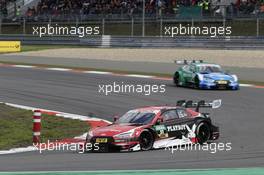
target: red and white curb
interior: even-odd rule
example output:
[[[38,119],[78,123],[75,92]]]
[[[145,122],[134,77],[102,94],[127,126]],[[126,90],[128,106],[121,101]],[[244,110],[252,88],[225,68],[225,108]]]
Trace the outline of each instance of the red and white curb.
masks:
[[[102,121],[110,124],[112,122],[110,122],[106,120],[93,117],[90,117],[76,114],[72,114],[58,111],[43,109],[21,105],[11,103],[7,103],[1,102],[0,103],[5,104],[9,106],[21,109],[33,111],[35,110],[39,110],[43,113],[45,114],[52,115],[65,118],[75,119],[83,121]]]
[[[172,79],[167,77],[153,76],[149,75],[131,74],[117,73],[113,72],[97,71],[81,71],[83,70],[65,68],[49,67],[34,66],[26,65],[20,65],[4,64],[0,63],[0,67],[10,67],[23,68],[38,69],[54,71],[72,72],[78,73],[91,74],[99,74],[104,75],[121,76],[126,77],[143,78],[148,79],[161,80],[172,81]],[[264,86],[262,86],[251,84],[240,84],[241,87],[248,87],[255,88],[264,89]]]
[[[0,155],[10,154],[21,153],[26,152],[37,151],[38,149],[36,147],[32,146],[27,146],[29,147],[15,148],[8,150],[2,150],[0,151]]]
[[[54,116],[66,118],[78,120],[87,122],[89,123],[91,128],[100,126],[104,126],[113,123],[107,120],[101,119],[95,117],[91,117],[75,114],[67,113],[58,111],[43,109],[38,108],[34,107],[27,106],[10,103],[0,102],[0,104],[4,104],[9,106],[21,109],[33,111],[36,110],[40,110],[42,114],[54,115]],[[20,153],[24,152],[37,151],[38,149],[34,146],[27,146],[29,147],[19,148],[15,148],[8,150],[0,150],[0,155],[3,154],[7,154]],[[68,139],[64,139],[60,141],[58,141],[58,143],[60,142],[70,144],[80,142],[85,140],[86,138],[87,133],[82,134],[73,138]]]

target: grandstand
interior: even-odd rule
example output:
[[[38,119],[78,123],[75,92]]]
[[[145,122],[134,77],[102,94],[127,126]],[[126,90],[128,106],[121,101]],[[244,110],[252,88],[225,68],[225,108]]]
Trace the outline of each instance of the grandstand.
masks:
[[[6,9],[8,1],[6,0],[0,0],[0,14],[1,16],[6,17],[8,15],[7,8]]]
[[[84,19],[113,18],[124,18],[139,17],[142,15],[143,7],[143,0],[0,0],[1,19],[12,19],[14,22],[23,18],[30,21],[35,21],[47,19],[59,19],[66,20],[79,18]],[[260,16],[264,14],[264,0],[145,0],[145,14],[147,18],[177,18],[218,17],[249,17]]]

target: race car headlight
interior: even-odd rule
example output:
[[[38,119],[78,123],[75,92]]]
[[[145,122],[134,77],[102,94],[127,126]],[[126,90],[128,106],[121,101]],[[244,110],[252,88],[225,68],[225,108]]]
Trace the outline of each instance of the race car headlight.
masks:
[[[122,139],[127,138],[131,138],[133,136],[134,132],[134,130],[126,132],[120,134],[114,135],[114,137]]]
[[[90,140],[93,136],[92,130],[91,132],[90,130],[87,134],[86,140]]]
[[[232,75],[233,81],[233,82],[237,82],[238,80],[237,76],[236,75]]]
[[[214,80],[210,78],[206,77],[204,77],[203,80],[210,83],[214,83]]]

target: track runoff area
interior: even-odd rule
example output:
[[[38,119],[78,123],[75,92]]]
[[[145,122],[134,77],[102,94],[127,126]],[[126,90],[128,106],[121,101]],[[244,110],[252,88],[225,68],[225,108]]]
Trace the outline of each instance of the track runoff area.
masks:
[[[18,65],[0,65],[4,68],[1,71],[3,75],[7,77],[1,86],[3,93],[1,99],[18,104],[23,104],[29,106],[35,106],[35,104],[46,109],[51,109],[83,114],[90,111],[100,108],[97,112],[102,116],[108,116],[113,113],[114,108],[123,112],[129,109],[133,106],[138,107],[144,105],[149,105],[145,98],[135,95],[130,95],[130,103],[124,102],[128,99],[121,96],[121,99],[117,100],[120,96],[116,97],[110,96],[111,105],[115,101],[117,102],[112,107],[107,99],[96,96],[89,96],[98,88],[96,82],[101,81],[108,81],[112,79],[116,81],[127,81],[135,83],[148,83],[153,82],[166,84],[168,90],[167,94],[155,95],[152,100],[160,100],[161,103],[175,103],[175,99],[190,98],[195,97],[195,99],[214,99],[220,97],[223,99],[223,103],[227,106],[217,115],[223,118],[218,118],[218,122],[223,123],[225,137],[232,137],[227,135],[235,128],[237,133],[240,128],[241,132],[246,132],[247,129],[235,126],[235,120],[239,120],[238,115],[243,119],[251,115],[252,120],[262,117],[254,112],[257,108],[261,98],[262,87],[251,85],[245,85],[239,92],[223,91],[201,91],[197,92],[196,90],[181,88],[177,88],[172,85],[171,79],[166,78],[140,75],[128,75],[105,72],[90,71],[82,72],[76,70],[59,68],[42,68],[34,66]],[[264,170],[260,168],[214,169],[209,169],[202,165],[200,170],[198,160],[192,163],[197,170],[175,170],[174,166],[168,167],[161,164],[162,160],[166,161],[167,156],[161,159],[157,160],[161,165],[155,165],[155,169],[165,169],[169,168],[174,170],[139,171],[135,170],[127,171],[117,171],[87,172],[75,170],[74,174],[92,173],[93,174],[105,174],[109,173],[122,174],[126,174],[130,172],[136,172],[140,174],[178,174],[200,174],[206,172],[216,174],[233,174],[237,173],[242,174],[260,174]],[[234,138],[234,144],[247,147],[251,147],[253,142],[257,142],[257,138],[251,137],[251,134],[244,134],[243,139],[246,135],[247,143]],[[245,165],[244,159],[252,159],[253,163],[256,160],[253,155],[251,158],[246,156],[238,149],[235,154],[242,154],[242,158],[241,166]],[[59,104],[55,99],[51,97],[56,95],[65,100],[65,104]],[[54,172],[42,172],[50,174],[59,173],[67,174],[67,172],[61,172],[62,169],[58,169],[54,168]],[[250,106],[249,103],[253,104],[253,112],[250,108],[244,111],[242,106]],[[211,167],[229,167],[222,161],[219,166],[215,165]],[[36,99],[37,95],[46,96],[46,100]],[[88,167],[87,170],[93,169],[84,161],[82,167]],[[259,162],[252,164],[248,164],[249,167],[260,166]],[[65,91],[64,95],[60,94],[54,87],[59,87],[60,91]],[[39,156],[34,153],[29,156],[33,156],[32,161]],[[233,154],[231,157],[226,157],[229,161],[236,158]],[[144,168],[137,169],[150,169],[151,162]],[[103,166],[107,162],[94,162]],[[185,156],[179,155],[183,160],[188,161],[188,158],[185,160]],[[125,169],[134,169],[131,164]],[[44,81],[38,79],[39,76],[43,76]],[[113,164],[113,169],[118,169],[117,165]],[[46,167],[41,165],[37,169],[44,171],[41,167]],[[12,172],[12,168],[9,168],[10,174],[17,174]],[[92,161],[87,154],[87,161]],[[48,159],[44,161],[48,164],[51,160]],[[34,68],[35,77],[31,75]],[[108,117],[104,117],[105,120],[112,120]],[[15,87],[19,81],[21,86]],[[71,160],[71,154],[66,156]],[[157,151],[158,156],[163,152]],[[251,152],[252,155],[257,154],[257,152]],[[155,160],[147,160],[145,163],[149,161],[155,162]],[[257,129],[253,129],[253,132],[258,132]],[[82,92],[76,94],[78,89]],[[238,162],[235,167],[240,167]],[[55,92],[49,92],[52,88]],[[95,101],[99,104],[91,104]],[[259,127],[255,122],[255,128]],[[239,134],[233,136],[239,138]],[[263,146],[261,143],[257,149]],[[6,90],[8,86],[11,91]],[[30,174],[35,172],[24,172]],[[48,85],[44,88],[40,87],[46,85]],[[79,106],[84,106],[81,110]],[[123,161],[132,161],[128,159]],[[16,166],[16,160],[13,165]],[[241,97],[242,101],[238,102]],[[25,171],[30,169],[24,168]],[[17,75],[14,79],[13,75]],[[17,92],[15,96],[13,92]],[[76,99],[72,98],[76,95]],[[238,104],[237,108],[234,104]],[[70,167],[70,164],[65,165]],[[96,89],[89,89],[92,87]],[[86,107],[90,109],[83,109]],[[231,109],[229,112],[227,108]],[[3,167],[2,161],[0,160]]]

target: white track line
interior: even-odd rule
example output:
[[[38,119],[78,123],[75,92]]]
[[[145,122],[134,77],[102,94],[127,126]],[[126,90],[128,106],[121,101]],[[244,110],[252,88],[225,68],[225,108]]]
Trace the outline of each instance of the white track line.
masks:
[[[60,71],[72,71],[72,69],[62,68],[46,68],[46,70]]]
[[[0,155],[3,154],[1,155],[5,154],[9,154],[20,153],[25,152],[36,151],[37,149],[37,148],[33,146],[29,146],[29,147],[18,148],[14,148],[9,150],[2,150],[0,151]]]
[[[33,111],[35,110],[39,110],[47,112],[50,112],[55,114],[55,116],[72,119],[75,119],[83,121],[103,121],[110,124],[113,122],[107,121],[109,120],[99,119],[99,118],[83,116],[84,115],[73,114],[56,111],[43,109],[32,107],[21,105],[10,103],[8,103],[0,102],[0,104],[4,104],[9,106],[21,109]],[[36,147],[32,146],[28,146],[30,147],[19,148],[15,148],[8,150],[2,150],[0,151],[0,155],[3,154],[10,154],[26,152],[35,151],[37,150]],[[80,139],[85,140],[87,133],[82,134],[84,135],[74,137],[74,139]]]
[[[85,140],[87,136],[87,133],[85,133],[82,135],[74,137],[74,139],[78,139]]]
[[[89,74],[94,74],[111,75],[127,77],[143,78],[150,79],[158,79],[170,81],[172,80],[167,78],[162,77],[146,75],[132,74],[121,74],[112,72],[98,71],[77,71],[79,72]],[[75,69],[59,68],[53,67],[55,68],[45,68],[36,66],[24,65],[9,65],[7,66],[22,68],[41,68],[46,70],[59,71],[63,71],[68,72],[66,71],[73,72],[75,71]],[[250,84],[240,84],[241,87],[256,87],[256,85]],[[7,65],[5,64],[0,63],[1,66]],[[264,88],[263,86],[259,87],[257,88]]]
[[[83,121],[102,121],[106,122],[110,124],[111,123],[110,121],[98,118],[85,116],[81,115],[68,113],[57,111],[52,110],[44,109],[33,107],[21,105],[11,103],[7,103],[1,102],[0,103],[5,104],[9,106],[21,109],[34,111],[35,110],[39,110],[47,112],[54,113],[56,116],[66,118],[75,119]]]
[[[114,74],[111,72],[97,71],[83,71],[83,73],[96,74]]]
[[[242,87],[253,87],[255,85],[247,84],[238,84]]]
[[[12,67],[23,68],[35,68],[37,66],[24,65],[12,65]]]
[[[142,78],[146,78],[151,79],[155,77],[153,76],[146,75],[132,74],[127,74],[123,76],[131,77]]]

